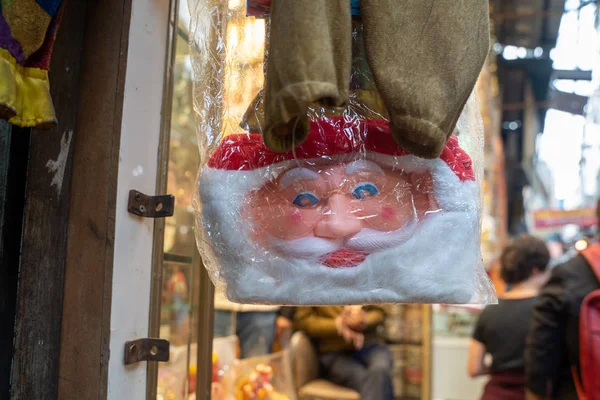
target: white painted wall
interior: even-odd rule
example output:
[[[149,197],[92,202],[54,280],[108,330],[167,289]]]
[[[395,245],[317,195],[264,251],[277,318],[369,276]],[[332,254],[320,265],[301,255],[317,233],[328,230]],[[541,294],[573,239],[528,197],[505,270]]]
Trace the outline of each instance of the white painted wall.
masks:
[[[483,388],[487,382],[488,377],[479,377],[475,379],[470,378],[467,373],[467,367],[468,353],[470,338],[466,337],[450,337],[434,336],[432,343],[432,391],[434,400],[478,400],[483,392]]]
[[[147,366],[145,362],[125,367],[123,360],[124,342],[133,339],[147,337],[148,331],[152,260],[153,220],[130,215],[127,211],[128,194],[130,189],[136,189],[150,195],[155,194],[164,74],[168,24],[169,0],[133,0],[129,39],[124,96],[124,103],[118,172],[114,261],[111,319],[110,354],[108,377],[108,399],[127,400],[146,399],[146,374]]]

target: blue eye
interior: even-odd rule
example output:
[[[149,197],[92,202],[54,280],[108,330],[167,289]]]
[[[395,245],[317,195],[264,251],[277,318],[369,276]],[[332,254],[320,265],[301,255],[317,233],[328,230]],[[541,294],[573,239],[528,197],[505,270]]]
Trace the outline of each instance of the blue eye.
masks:
[[[305,192],[298,194],[294,200],[293,199],[293,204],[299,207],[305,208],[306,207],[312,207],[316,205],[319,201],[319,199],[313,194],[309,192]]]
[[[354,198],[359,199],[363,199],[377,195],[379,192],[378,188],[374,184],[366,182],[367,183],[360,183],[352,190],[352,194]]]

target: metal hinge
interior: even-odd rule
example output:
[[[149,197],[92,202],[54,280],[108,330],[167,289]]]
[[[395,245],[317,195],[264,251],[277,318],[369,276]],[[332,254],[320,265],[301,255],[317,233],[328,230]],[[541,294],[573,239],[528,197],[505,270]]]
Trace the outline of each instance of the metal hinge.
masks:
[[[170,345],[169,340],[153,338],[144,338],[126,342],[124,350],[124,361],[125,365],[137,363],[143,361],[149,361],[168,362],[170,354]]]
[[[128,204],[128,212],[144,217],[151,218],[169,217],[173,215],[174,209],[174,196],[168,195],[149,196],[136,190],[130,190]]]

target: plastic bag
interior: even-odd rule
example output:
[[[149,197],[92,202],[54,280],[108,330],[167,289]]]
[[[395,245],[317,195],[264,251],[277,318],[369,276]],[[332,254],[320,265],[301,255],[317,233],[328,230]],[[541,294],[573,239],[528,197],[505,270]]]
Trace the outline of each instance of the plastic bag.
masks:
[[[289,351],[284,351],[261,357],[252,358],[239,361],[235,367],[235,383],[233,391],[235,394],[235,400],[256,400],[260,399],[271,400],[292,400],[296,398],[292,381],[291,365]]]
[[[229,336],[231,337],[217,338],[213,339],[212,379],[211,400],[222,400],[235,399],[229,388],[233,386],[235,370],[235,365],[237,365],[238,359],[237,355],[239,346],[237,336]]]
[[[348,107],[341,109],[316,104],[308,110],[308,139],[288,153],[276,153],[265,147],[261,134],[264,118],[262,93],[268,36],[268,20],[247,16],[244,1],[195,0],[190,8],[192,16],[190,41],[194,74],[194,104],[198,119],[198,136],[202,162],[195,201],[198,247],[213,282],[231,301],[243,303],[311,305],[398,303],[483,303],[496,301],[494,291],[483,267],[480,248],[481,181],[483,177],[483,129],[476,98],[472,95],[461,114],[455,131],[438,159],[422,159],[411,155],[397,145],[391,136],[385,106],[376,91],[365,55],[360,22],[353,22],[352,75]]]
[[[187,390],[188,386],[191,382],[190,377],[192,374],[191,367],[188,363],[190,354],[196,354],[196,344],[186,345],[171,346],[170,351],[170,358],[168,362],[161,365],[158,371],[157,399],[181,400],[188,399]]]

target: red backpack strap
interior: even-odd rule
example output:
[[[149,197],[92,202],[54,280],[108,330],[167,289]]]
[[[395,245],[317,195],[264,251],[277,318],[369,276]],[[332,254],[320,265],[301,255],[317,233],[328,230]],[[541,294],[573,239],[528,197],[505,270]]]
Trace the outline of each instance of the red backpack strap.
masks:
[[[600,281],[600,244],[596,244],[591,246],[580,252],[580,253],[586,260],[590,266],[595,275],[599,283]],[[572,369],[572,373],[576,388],[579,400],[588,400],[588,392],[587,394],[581,382],[580,377],[575,367],[573,365]]]
[[[581,253],[590,265],[595,274],[595,275],[600,283],[600,244],[597,244],[590,246],[581,252]]]

